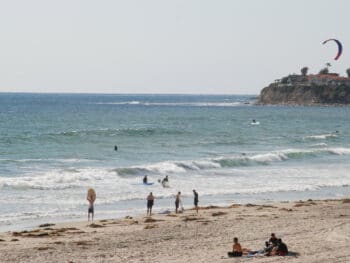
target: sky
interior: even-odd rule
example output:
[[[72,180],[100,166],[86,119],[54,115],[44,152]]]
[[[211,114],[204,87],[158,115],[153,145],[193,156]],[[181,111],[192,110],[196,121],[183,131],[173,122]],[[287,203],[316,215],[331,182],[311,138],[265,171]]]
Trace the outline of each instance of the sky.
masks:
[[[0,92],[51,92],[94,93],[231,94],[259,94],[260,90],[275,80],[292,73],[299,73],[302,66],[309,66],[309,73],[316,73],[328,62],[332,63],[331,71],[345,75],[345,70],[350,67],[350,35],[349,31],[350,17],[350,1],[344,0],[175,0],[56,0],[0,0]],[[321,44],[327,38],[337,38],[342,42],[344,50],[339,60],[333,61],[337,51],[335,43]]]

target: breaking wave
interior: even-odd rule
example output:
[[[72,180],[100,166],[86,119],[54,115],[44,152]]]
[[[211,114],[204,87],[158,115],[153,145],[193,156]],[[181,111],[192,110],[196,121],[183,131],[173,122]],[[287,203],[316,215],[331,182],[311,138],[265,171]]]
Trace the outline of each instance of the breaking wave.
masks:
[[[276,162],[282,162],[310,158],[315,158],[330,155],[350,155],[350,148],[339,148],[297,149],[289,149],[263,153],[232,155],[234,156],[224,156],[213,158],[207,158],[194,160],[172,161],[166,161],[144,165],[125,167],[119,167],[114,169],[108,168],[80,168],[68,167],[65,169],[56,169],[36,174],[31,174],[14,177],[0,177],[0,188],[7,189],[16,189],[23,190],[27,189],[44,190],[54,189],[59,190],[84,187],[105,182],[115,182],[119,185],[124,182],[123,179],[136,179],[136,177],[146,174],[164,176],[165,174],[184,175],[189,176],[202,173],[206,171],[233,168],[252,166],[269,165]]]
[[[319,140],[326,140],[330,138],[334,138],[339,137],[335,134],[331,133],[327,134],[325,134],[315,135],[305,136],[304,139]]]
[[[199,160],[177,161],[166,161],[148,165],[127,167],[125,168],[117,168],[113,170],[120,176],[134,175],[151,174],[184,173],[190,171],[207,170],[212,169],[241,167],[259,165],[267,165],[276,162],[316,157],[322,155],[328,154],[339,155],[350,155],[350,148],[320,148],[316,149],[307,150],[299,149],[289,149],[278,151],[265,153],[253,154],[250,155],[246,154],[224,157],[203,159]]]

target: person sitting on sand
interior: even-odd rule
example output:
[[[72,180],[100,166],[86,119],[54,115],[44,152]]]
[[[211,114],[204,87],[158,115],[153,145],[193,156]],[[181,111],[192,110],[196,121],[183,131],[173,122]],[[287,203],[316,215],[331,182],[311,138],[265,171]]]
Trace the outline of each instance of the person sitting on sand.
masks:
[[[271,236],[269,240],[269,244],[275,246],[277,245],[277,240],[278,242],[277,236],[276,238],[275,233],[271,233]]]
[[[150,215],[151,216],[153,204],[154,204],[154,197],[151,191],[150,193],[147,197],[147,215]]]
[[[236,237],[234,237],[233,242],[233,247],[232,252],[228,252],[228,256],[231,257],[241,257],[243,253],[242,248],[240,244],[239,242],[238,244],[238,238]]]
[[[90,221],[90,213],[91,215],[91,221],[93,221],[94,215],[94,203],[96,199],[96,194],[94,190],[95,189],[89,188],[87,194],[87,199],[89,203],[88,212],[88,221]]]
[[[143,183],[146,184],[147,184],[148,180],[147,175],[145,175],[143,179]]]
[[[277,246],[274,247],[271,252],[271,255],[286,256],[288,253],[288,249],[286,244],[282,242],[282,240],[281,239],[277,239]]]
[[[177,192],[179,193],[175,196],[175,212],[178,213],[178,209],[181,201],[180,194],[181,196],[181,192]]]
[[[277,246],[277,240],[278,240],[275,235],[275,233],[271,233],[271,236],[268,242],[267,240],[265,243],[266,246],[264,250],[269,254],[272,250],[273,248]]]

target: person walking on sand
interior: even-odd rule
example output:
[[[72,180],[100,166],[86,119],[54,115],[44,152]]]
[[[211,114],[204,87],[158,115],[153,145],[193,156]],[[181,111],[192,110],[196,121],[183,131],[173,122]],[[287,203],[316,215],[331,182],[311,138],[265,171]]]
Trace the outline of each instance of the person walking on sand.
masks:
[[[193,189],[194,197],[194,205],[197,213],[198,215],[198,203],[199,201],[198,194],[195,189]]]
[[[154,204],[154,197],[151,191],[150,193],[147,197],[147,215],[150,215],[151,216],[153,204]]]
[[[87,199],[89,203],[88,212],[88,221],[90,221],[90,213],[91,215],[91,221],[93,221],[94,217],[94,203],[96,199],[96,194],[93,188],[89,188],[87,194]]]
[[[181,192],[178,192],[176,196],[175,197],[175,212],[178,213],[179,206],[181,202]]]

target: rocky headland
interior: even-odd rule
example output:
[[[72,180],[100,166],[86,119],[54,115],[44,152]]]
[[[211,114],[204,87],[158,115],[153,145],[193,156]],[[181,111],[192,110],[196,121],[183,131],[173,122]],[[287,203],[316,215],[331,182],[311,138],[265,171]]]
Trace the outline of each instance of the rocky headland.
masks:
[[[266,87],[261,92],[258,100],[258,104],[269,105],[350,105],[350,75],[347,77],[343,77],[336,73],[328,73],[327,67],[326,69],[321,70],[319,74],[314,74],[307,75],[305,71],[302,70],[302,74],[300,75],[295,74],[287,76],[277,80]]]

